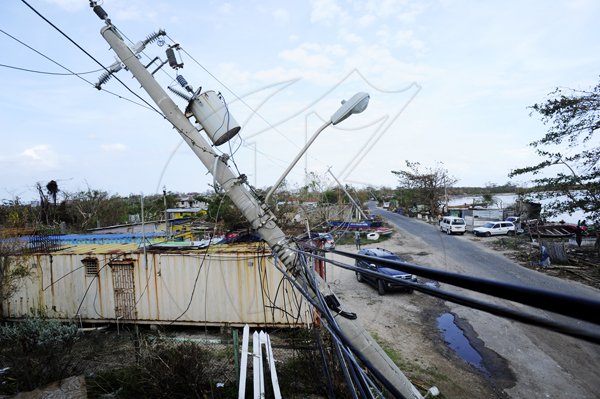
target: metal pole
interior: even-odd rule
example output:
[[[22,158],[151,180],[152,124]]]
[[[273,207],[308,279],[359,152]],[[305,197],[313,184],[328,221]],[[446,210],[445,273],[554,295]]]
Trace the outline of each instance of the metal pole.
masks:
[[[330,167],[327,171],[334,179],[337,183],[342,189],[348,197],[352,203],[358,210],[364,219],[367,220],[369,219],[367,215],[362,211],[361,207],[357,204],[353,198],[348,192],[343,185],[342,185],[331,171]],[[354,216],[354,215],[355,214],[351,215]]]
[[[234,174],[227,164],[228,157],[217,155],[191,122],[186,117],[124,42],[113,26],[109,24],[101,29],[101,34],[115,52],[121,61],[134,76],[182,137],[196,155],[249,222],[274,251],[279,260],[283,262],[287,269],[302,285],[308,285],[296,265],[296,253],[290,249],[290,241],[275,222],[275,217],[266,205],[262,204],[244,185],[244,180]],[[355,347],[360,349],[363,355],[407,398],[422,398],[420,394],[401,371],[357,321],[339,317],[337,321],[340,329]],[[318,134],[332,122],[329,121],[319,129]],[[324,281],[318,278],[322,290],[326,288]],[[311,296],[316,299],[316,292],[310,292]]]
[[[293,168],[302,156],[314,141],[321,132],[327,127],[333,123],[329,120],[320,127],[305,145],[299,153],[288,167],[276,182],[271,188],[265,197],[265,203],[268,203],[269,199],[285,178]]]
[[[233,348],[234,360],[234,364],[236,375],[236,383],[239,387],[240,375],[239,351],[239,338],[238,331],[237,329],[233,329],[232,334],[233,332]]]

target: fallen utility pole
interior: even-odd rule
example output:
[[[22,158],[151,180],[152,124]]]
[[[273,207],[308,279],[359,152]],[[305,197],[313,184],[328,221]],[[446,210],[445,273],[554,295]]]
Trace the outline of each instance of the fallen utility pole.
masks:
[[[142,42],[138,43],[133,50],[126,45],[102,8],[92,2],[95,12],[107,25],[101,29],[101,34],[124,65],[133,75],[163,113],[165,117],[175,128],[211,174],[219,185],[263,239],[267,242],[286,269],[301,285],[310,288],[310,284],[300,273],[300,268],[297,263],[297,253],[291,249],[294,243],[289,240],[277,224],[275,217],[266,204],[262,203],[246,186],[246,176],[236,176],[227,164],[228,156],[216,154],[206,140],[202,137],[197,129],[156,81],[153,76],[138,59],[137,55],[146,45]],[[423,398],[418,391],[365,330],[355,321],[336,315],[336,321],[345,338],[368,360],[393,387],[398,397],[411,398]],[[320,287],[325,288],[325,282],[319,278]],[[309,292],[315,300],[317,296],[316,292]],[[165,35],[163,31],[156,35]]]
[[[351,202],[357,209],[358,211],[362,216],[364,220],[369,220],[369,218],[363,211],[361,207],[353,198],[343,185],[342,185],[336,177],[331,171],[331,168],[328,168],[327,172],[332,176],[338,185],[344,192],[347,196]],[[352,212],[352,217],[354,214],[354,212]]]

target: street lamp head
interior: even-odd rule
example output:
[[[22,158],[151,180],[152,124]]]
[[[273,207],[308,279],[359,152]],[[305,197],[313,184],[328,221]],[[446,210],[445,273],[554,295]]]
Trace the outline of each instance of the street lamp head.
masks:
[[[342,106],[331,116],[331,122],[334,126],[347,118],[352,114],[362,113],[367,107],[370,98],[369,94],[363,92],[359,92],[352,97],[348,100],[342,100]]]

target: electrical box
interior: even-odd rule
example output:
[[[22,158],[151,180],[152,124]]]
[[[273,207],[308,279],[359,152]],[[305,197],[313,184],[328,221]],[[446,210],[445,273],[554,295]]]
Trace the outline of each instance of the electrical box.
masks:
[[[207,91],[197,96],[188,106],[186,110],[186,114],[191,113],[202,127],[214,145],[218,146],[224,144],[236,135],[240,131],[241,127],[233,117],[230,112],[227,104],[221,94],[214,91]]]

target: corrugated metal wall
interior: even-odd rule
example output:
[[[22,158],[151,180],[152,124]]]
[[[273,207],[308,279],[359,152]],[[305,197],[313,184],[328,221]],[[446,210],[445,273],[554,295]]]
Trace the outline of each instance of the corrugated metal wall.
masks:
[[[305,323],[310,320],[307,304],[274,266],[272,257],[258,252],[245,251],[205,254],[201,251],[185,253],[106,253],[98,251],[83,253],[63,253],[35,255],[32,259],[32,277],[23,281],[18,292],[3,304],[3,317],[20,318],[42,309],[49,317],[89,321],[115,321],[119,316],[119,322],[163,323],[212,325],[293,326]],[[97,258],[97,276],[89,265]]]

